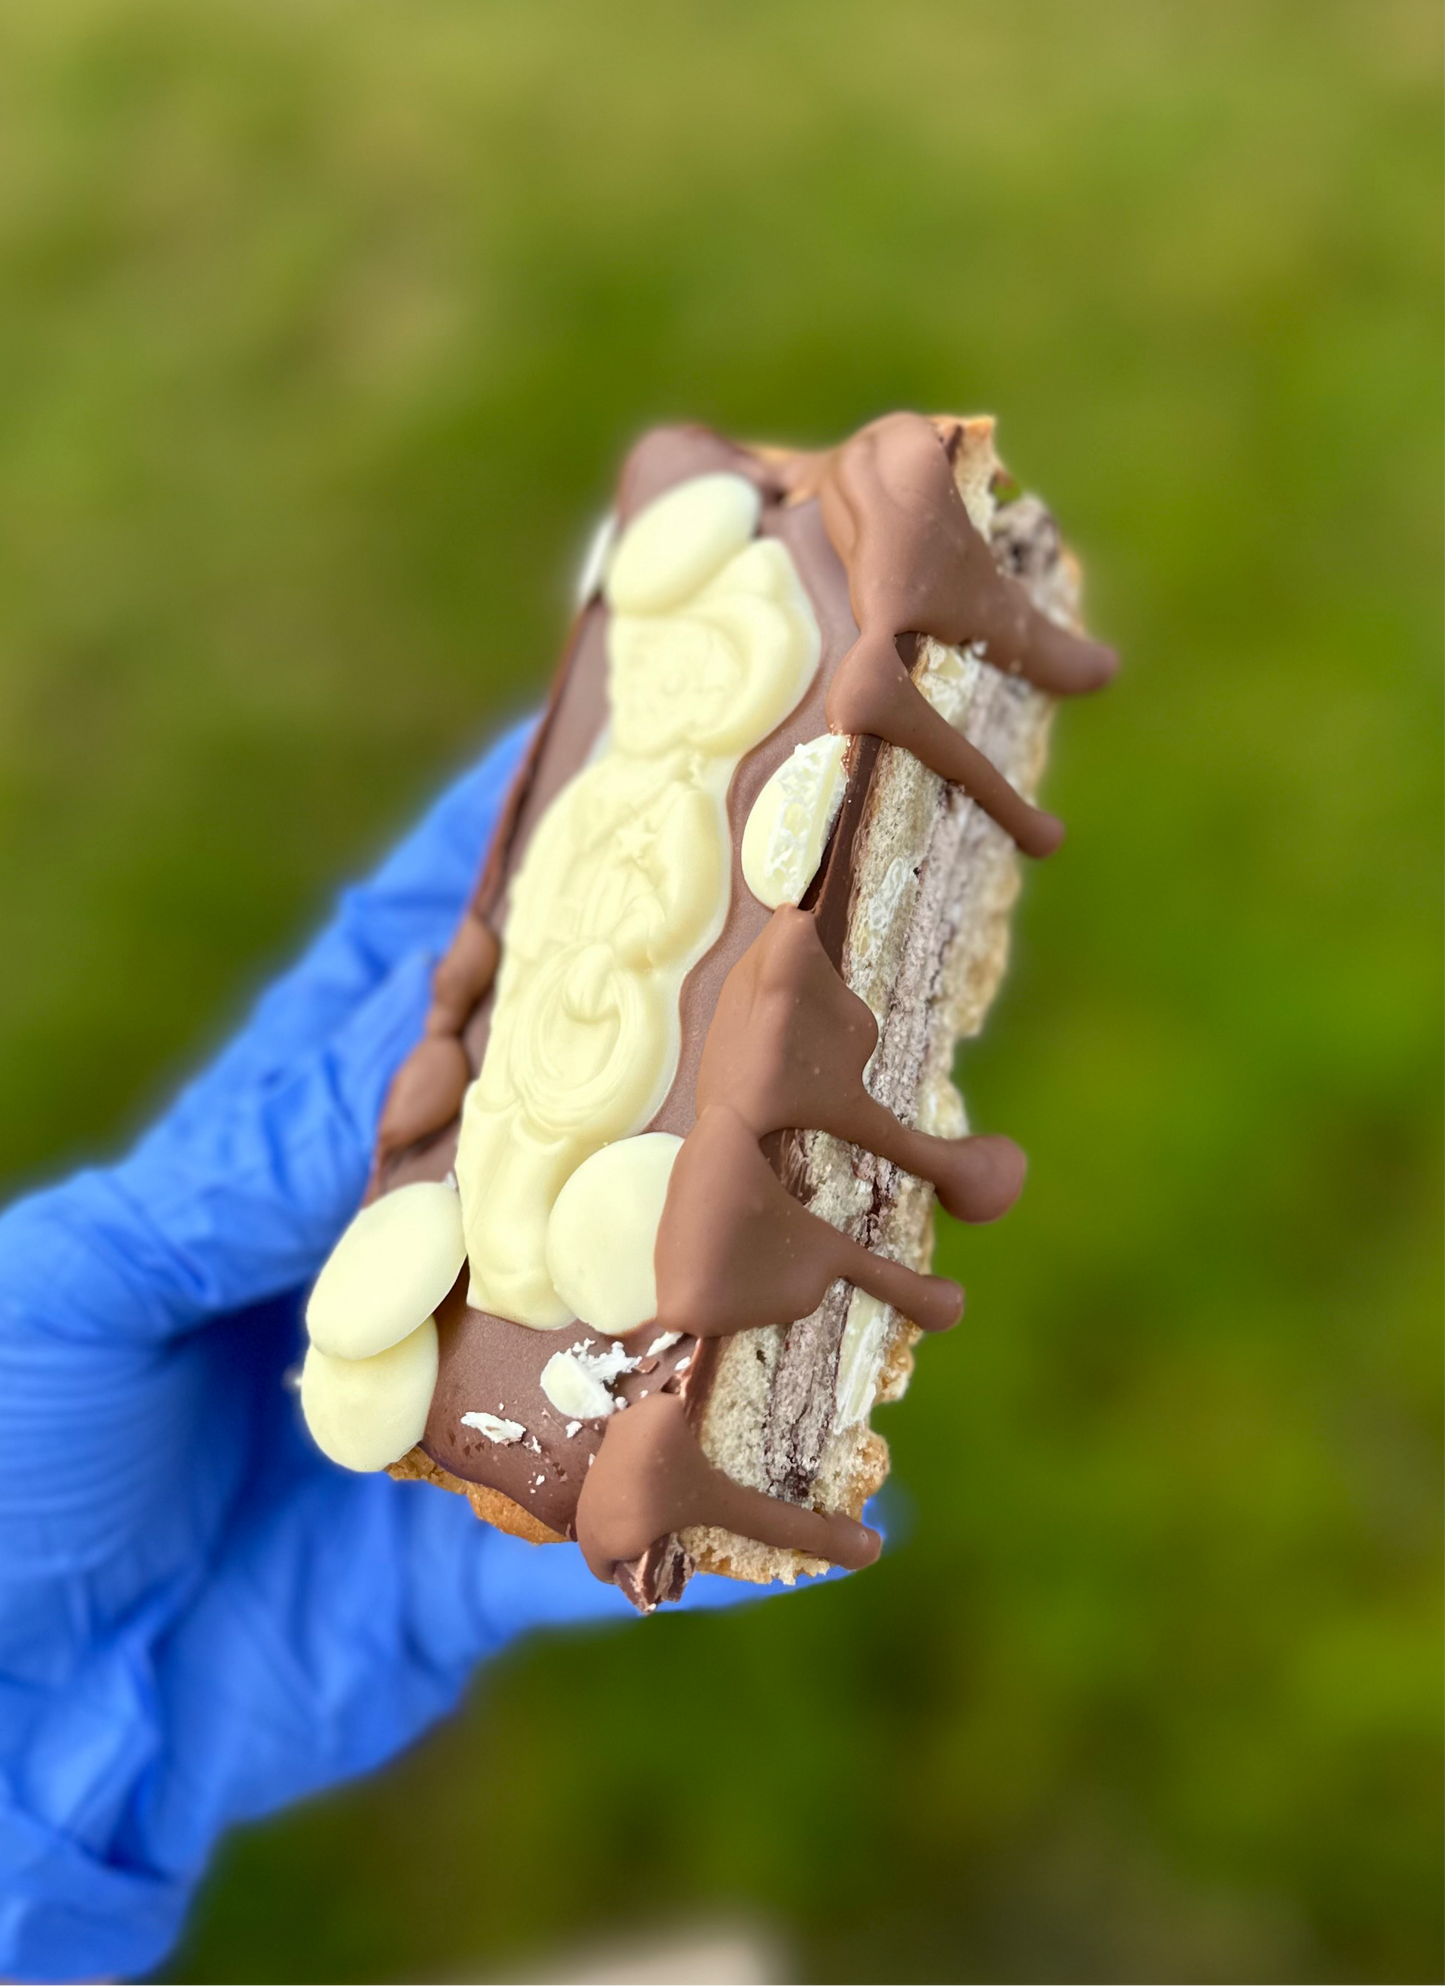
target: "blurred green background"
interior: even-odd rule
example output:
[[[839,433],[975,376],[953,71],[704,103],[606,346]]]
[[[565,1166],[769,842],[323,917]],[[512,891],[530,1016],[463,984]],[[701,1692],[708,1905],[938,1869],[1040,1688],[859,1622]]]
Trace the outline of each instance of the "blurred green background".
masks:
[[[1018,1134],[1034,1165],[1025,1202],[997,1231],[944,1234],[941,1255],[972,1291],[965,1329],[925,1352],[911,1402],[888,1411],[903,1535],[876,1573],[744,1614],[530,1643],[479,1681],[463,1714],[388,1773],[232,1840],[171,1974],[193,1982],[510,1977],[585,1939],[649,1919],[741,1914],[771,1927],[799,1980],[1420,1980],[1440,1977],[1439,993],[1440,19],[1428,4],[961,4],[505,5],[419,0],[53,0],[0,15],[0,853],[0,1157],[16,1185],[118,1143],[216,1040],[354,873],[548,676],[573,562],[627,440],[651,419],[692,415],[746,435],[824,441],[891,405],[997,412],[1010,465],[1048,494],[1089,564],[1092,619],[1129,663],[1108,699],[1062,713],[1048,793],[1072,839],[1024,895],[1012,981],[960,1073],[978,1124]]]

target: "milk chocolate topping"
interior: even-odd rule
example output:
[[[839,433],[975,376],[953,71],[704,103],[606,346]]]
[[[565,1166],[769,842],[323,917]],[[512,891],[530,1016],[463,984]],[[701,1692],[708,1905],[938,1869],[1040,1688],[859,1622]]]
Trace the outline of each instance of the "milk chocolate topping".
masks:
[[[427,1035],[458,1036],[492,982],[499,962],[500,948],[496,935],[480,917],[471,913],[465,916],[450,947],[438,965],[433,976],[433,999],[425,1024]]]
[[[377,1168],[389,1157],[441,1133],[456,1119],[473,1072],[459,1035],[493,981],[501,952],[495,934],[478,916],[469,911],[433,974],[431,1003],[424,1025],[424,1038],[402,1064],[389,1090],[377,1134]]]
[[[1112,652],[1073,636],[1038,613],[971,524],[954,483],[947,436],[915,415],[881,420],[829,455],[785,457],[743,449],[701,429],[663,429],[643,439],[624,468],[618,505],[621,522],[679,481],[718,469],[748,476],[764,496],[761,532],[785,542],[820,623],[823,656],[815,682],[790,717],[740,764],[727,799],[734,855],[731,898],[720,939],[684,980],[680,1003],[682,1053],[673,1086],[649,1127],[684,1136],[658,1244],[659,1322],[625,1345],[635,1356],[665,1327],[685,1335],[613,1382],[621,1412],[567,1431],[539,1385],[542,1367],[559,1350],[599,1351],[607,1342],[581,1324],[538,1332],[468,1308],[465,1271],[438,1310],[441,1369],[423,1446],[449,1472],[501,1491],[557,1533],[579,1535],[594,1571],[616,1577],[641,1605],[668,1596],[660,1540],[692,1524],[711,1524],[846,1565],[870,1562],[878,1542],[863,1526],[742,1488],[708,1464],[690,1428],[706,1398],[716,1351],[710,1335],[806,1315],[839,1276],[860,1285],[928,1329],[947,1329],[962,1308],[957,1286],[883,1259],[811,1214],[786,1191],[788,1137],[805,1129],[828,1131],[935,1183],[946,1206],[968,1220],[993,1219],[1022,1184],[1023,1157],[1009,1139],[936,1140],[900,1123],[862,1084],[877,1026],[837,972],[848,924],[852,858],[882,740],[905,748],[966,791],[1031,854],[1055,847],[1062,828],[1032,806],[927,701],[908,674],[918,635],[980,645],[989,660],[1057,693],[1095,689],[1114,672]],[[380,1131],[373,1192],[451,1170],[462,1090],[482,1064],[509,883],[549,802],[585,762],[607,718],[606,607],[594,599],[579,617],[547,711],[512,793],[469,914],[437,971],[425,1038],[397,1076]],[[798,745],[829,727],[852,735],[844,804],[805,907],[770,914],[745,888],[738,859],[742,828],[759,790]],[[498,1445],[460,1419],[477,1410],[523,1423],[524,1439]]]

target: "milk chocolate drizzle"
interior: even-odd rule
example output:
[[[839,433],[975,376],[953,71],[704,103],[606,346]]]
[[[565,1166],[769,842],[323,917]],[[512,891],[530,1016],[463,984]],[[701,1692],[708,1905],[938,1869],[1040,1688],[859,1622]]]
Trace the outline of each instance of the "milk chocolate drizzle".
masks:
[[[656,1243],[657,1326],[706,1338],[796,1320],[816,1309],[833,1280],[845,1279],[903,1312],[927,1331],[951,1329],[963,1312],[963,1291],[951,1281],[921,1274],[867,1249],[806,1208],[789,1193],[763,1155],[755,1134],[727,1103],[715,1103],[702,1112],[677,1156]]]
[[[841,663],[829,689],[826,714],[834,732],[875,735],[912,753],[939,776],[957,783],[1033,857],[1050,855],[1063,840],[1063,823],[1025,801],[991,763],[932,706],[913,681],[898,646],[901,637],[923,633],[949,644],[978,644],[989,661],[1055,694],[1078,694],[1103,687],[1118,669],[1115,652],[1058,626],[1035,608],[1018,582],[998,570],[985,541],[969,518],[955,481],[947,445],[931,421],[901,412],[876,421],[827,455],[798,457],[787,481],[796,496],[817,495],[829,538],[845,568],[859,637]]]
[[[420,1143],[446,1129],[456,1117],[473,1074],[460,1035],[474,1009],[491,986],[499,962],[500,946],[494,931],[470,910],[432,976],[432,999],[424,1025],[424,1037],[400,1066],[389,1090],[378,1131],[376,1169],[392,1154]],[[378,1181],[373,1169],[372,1193]]]
[[[783,906],[733,968],[724,983],[706,1040],[696,1089],[699,1116],[714,1104],[730,1105],[758,1140],[783,1129],[810,1127],[872,1151],[906,1171],[932,1181],[947,1212],[968,1223],[992,1222],[1009,1209],[1022,1189],[1026,1161],[1015,1141],[1000,1136],[933,1137],[907,1127],[867,1092],[863,1074],[879,1040],[877,1022],[865,1002],[848,989],[821,942],[814,917],[795,907]]]
[[[793,1198],[764,1154],[784,1131],[823,1130],[932,1182],[949,1211],[968,1221],[992,1220],[1008,1209],[1023,1184],[1024,1156],[1008,1138],[936,1139],[904,1125],[866,1090],[863,1072],[878,1040],[870,1010],[846,987],[809,910],[780,909],[727,975],[708,1028],[697,1079],[697,1116],[676,1162],[656,1249],[658,1328],[702,1339],[808,1316],[838,1277],[861,1287],[929,1331],[949,1328],[963,1310],[958,1285],[916,1272],[858,1244]],[[925,699],[904,663],[920,635],[977,647],[990,662],[1058,695],[1101,688],[1117,667],[1113,651],[1069,633],[1035,610],[1019,583],[1000,571],[960,499],[950,459],[959,435],[903,413],[877,421],[834,451],[763,462],[699,434],[762,485],[798,504],[816,496],[825,531],[845,570],[857,637],[836,670],[825,701],[829,728],[858,737],[866,757],[878,738],[907,750],[941,777],[956,782],[1031,855],[1057,847],[1063,826],[1033,806]],[[849,1567],[870,1563],[880,1549],[877,1534],[843,1514],[825,1515],[742,1486],[707,1462],[674,1375],[612,1417],[576,1504],[575,1531],[591,1569],[651,1605],[647,1573],[662,1540],[684,1528],[710,1525]],[[396,1076],[379,1129],[377,1164],[432,1141],[455,1122],[472,1072],[461,1036],[496,975],[498,940],[479,912],[496,913],[503,848],[515,830],[525,782],[518,781],[471,911],[436,971],[424,1038]]]
[[[607,1435],[579,1496],[577,1538],[590,1569],[603,1581],[615,1579],[620,1569],[642,1557],[657,1539],[688,1525],[717,1525],[768,1545],[798,1551],[853,1570],[875,1561],[883,1543],[878,1533],[846,1517],[815,1512],[738,1483],[708,1462],[691,1427],[684,1402],[675,1394],[659,1393],[642,1400],[609,1423]]]

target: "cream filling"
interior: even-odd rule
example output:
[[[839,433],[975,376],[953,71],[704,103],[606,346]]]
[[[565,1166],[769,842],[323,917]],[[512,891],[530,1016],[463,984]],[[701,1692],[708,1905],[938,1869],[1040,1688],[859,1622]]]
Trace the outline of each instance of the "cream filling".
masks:
[[[891,1307],[856,1287],[852,1293],[839,1349],[836,1387],[835,1432],[866,1421],[873,1405],[889,1333],[895,1314]]]
[[[818,623],[784,546],[756,536],[759,494],[743,477],[710,474],[679,486],[639,513],[613,546],[607,569],[609,721],[605,745],[551,802],[512,884],[489,1039],[481,1071],[464,1099],[456,1162],[473,1306],[537,1329],[562,1327],[577,1315],[547,1270],[551,1212],[572,1173],[603,1146],[641,1131],[671,1087],[679,1057],[679,998],[684,977],[722,931],[732,865],[725,797],[738,762],[796,707],[819,663]]]

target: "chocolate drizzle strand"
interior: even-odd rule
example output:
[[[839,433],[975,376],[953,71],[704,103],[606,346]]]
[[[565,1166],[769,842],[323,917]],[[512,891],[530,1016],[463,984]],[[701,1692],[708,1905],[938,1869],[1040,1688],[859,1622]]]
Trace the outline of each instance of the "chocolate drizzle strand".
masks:
[[[899,750],[948,783],[936,807],[967,813],[971,848],[1048,854],[1064,832],[988,756],[1039,698],[1093,691],[1114,674],[1114,654],[1040,613],[1016,572],[1047,598],[1027,560],[1053,524],[1031,498],[1010,505],[990,544],[964,508],[955,461],[993,459],[986,427],[899,414],[875,422],[833,451],[810,455],[741,447],[699,428],[658,429],[634,449],[619,484],[619,524],[685,481],[719,474],[745,477],[762,499],[758,535],[784,545],[818,622],[823,648],[816,676],[786,720],[740,759],[725,798],[732,870],[720,937],[681,982],[677,1074],[646,1129],[680,1138],[655,1247],[657,1318],[616,1345],[582,1319],[554,1330],[528,1328],[470,1306],[467,1267],[436,1310],[440,1370],[423,1441],[393,1471],[466,1491],[486,1516],[530,1538],[576,1537],[596,1574],[615,1579],[644,1610],[681,1592],[699,1532],[753,1541],[808,1560],[858,1568],[877,1556],[879,1538],[851,1516],[806,1507],[838,1492],[816,1483],[816,1460],[832,1412],[841,1338],[854,1288],[924,1331],[946,1331],[963,1311],[959,1286],[893,1259],[890,1246],[926,1261],[922,1247],[890,1243],[875,1210],[925,1181],[952,1215],[973,1222],[997,1219],[1022,1189],[1024,1154],[1006,1137],[934,1136],[912,1123],[920,1090],[887,1074],[902,1022],[890,1014],[880,1050],[878,1020],[845,977],[875,796]],[[550,805],[588,762],[608,721],[609,607],[595,595],[581,610],[545,716],[515,783],[470,910],[436,970],[423,1037],[396,1075],[381,1121],[370,1195],[453,1172],[462,1102],[486,1055],[513,881]],[[744,884],[739,848],[753,802],[792,753],[829,730],[850,736],[843,801],[803,907],[765,908]],[[753,1343],[735,1335],[774,1325],[776,1402],[758,1474],[777,1494],[744,1485],[713,1464],[705,1417],[719,1369]],[[931,641],[963,649],[1018,682],[989,681],[989,725],[966,738],[925,693]],[[611,1362],[611,1412],[577,1420],[556,1409],[541,1374],[558,1355]],[[806,1158],[818,1133],[843,1142],[866,1212],[826,1219]],[[1029,790],[1038,766],[1011,744],[1002,761]],[[774,1430],[791,1412],[799,1436],[774,1467]],[[911,871],[903,886],[922,894],[935,882]],[[919,1012],[934,994],[913,977]]]
[[[951,1329],[963,1313],[963,1291],[949,1280],[921,1274],[865,1248],[794,1199],[763,1155],[754,1133],[729,1105],[717,1102],[702,1112],[677,1157],[658,1234],[655,1255],[658,1296],[657,1326],[708,1338],[807,1317],[835,1280],[844,1279],[896,1308],[927,1332]]]
[[[899,650],[900,638],[923,633],[950,644],[976,644],[991,663],[1056,695],[1082,694],[1103,687],[1118,669],[1114,651],[1062,629],[1032,606],[1021,585],[997,569],[987,545],[968,517],[955,481],[947,442],[934,424],[914,414],[893,414],[873,423],[834,452],[800,459],[792,481],[795,496],[817,495],[827,532],[845,569],[859,636],[834,675],[827,702],[828,723],[836,732],[874,734],[909,751],[942,777],[956,782],[1033,857],[1050,855],[1063,840],[1063,824],[1022,799],[989,761],[939,714],[919,691]]]
[[[971,1223],[993,1221],[1009,1210],[1022,1188],[1026,1162],[1014,1140],[996,1135],[943,1139],[909,1128],[867,1092],[864,1073],[878,1043],[878,1025],[867,1005],[848,989],[824,950],[814,917],[787,905],[776,911],[763,933],[732,969],[723,987],[703,1051],[697,1089],[699,1117],[713,1104],[729,1104],[759,1140],[784,1129],[819,1129],[874,1153],[932,1184],[949,1214]]]
[[[579,1497],[575,1534],[590,1568],[600,1579],[610,1580],[668,1534],[691,1526],[714,1526],[853,1570],[874,1563],[883,1543],[878,1533],[845,1515],[818,1513],[737,1483],[707,1461],[690,1424],[685,1403],[675,1395],[656,1394],[610,1422],[599,1454]]]

